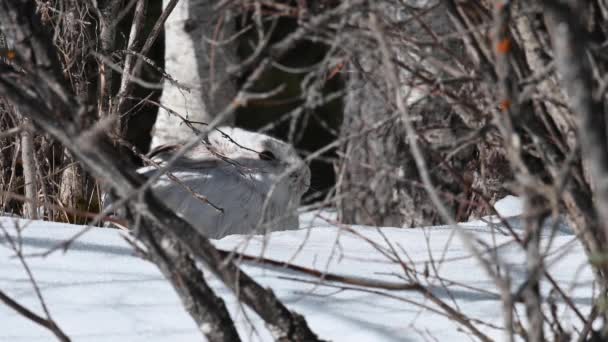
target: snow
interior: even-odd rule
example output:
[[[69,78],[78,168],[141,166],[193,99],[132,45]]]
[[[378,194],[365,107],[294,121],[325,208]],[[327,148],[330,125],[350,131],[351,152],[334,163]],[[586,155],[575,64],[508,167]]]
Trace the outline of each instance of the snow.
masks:
[[[11,236],[16,237],[15,225],[24,227],[21,232],[24,254],[52,315],[61,328],[75,341],[203,341],[195,324],[182,307],[171,286],[153,265],[137,257],[118,229],[93,228],[74,242],[67,252],[57,251],[45,257],[38,255],[82,230],[82,226],[1,218],[0,223]],[[495,284],[472,255],[455,228],[445,226],[411,229],[342,226],[334,223],[335,215],[330,212],[313,212],[301,216],[302,230],[275,232],[265,238],[258,236],[230,236],[215,242],[218,247],[290,263],[314,269],[349,276],[403,284],[404,268],[392,259],[395,252],[403,262],[421,272],[418,277],[441,300],[481,323],[475,323],[476,327],[494,339],[503,340],[501,304]],[[411,291],[391,291],[325,281],[285,269],[244,262],[244,270],[264,286],[270,287],[289,308],[304,315],[315,332],[322,338],[337,341],[421,341],[432,340],[469,341],[467,329],[444,316],[439,307],[418,293]],[[583,314],[589,313],[592,296],[592,274],[586,262],[583,250],[567,227],[562,224],[554,235],[548,226],[543,233],[543,247],[549,247],[545,261],[551,274]],[[503,230],[486,219],[461,225],[459,230],[471,235],[474,246],[496,246],[496,254],[509,274],[514,292],[525,279],[525,254],[510,236],[501,234]],[[2,238],[0,250],[0,289],[19,302],[38,313],[43,312],[22,265]],[[226,301],[244,341],[272,340],[262,322],[253,312],[238,305],[231,293],[216,279],[206,274],[211,285]],[[26,320],[0,303],[0,341],[50,341],[54,337],[44,329]],[[524,234],[518,217],[522,206],[515,197],[498,204],[518,234]],[[582,325],[576,315],[558,299],[560,319],[565,328],[571,330]],[[544,280],[541,291],[547,296],[552,287]],[[521,317],[526,316],[523,307],[518,307]],[[435,262],[437,274],[433,270],[431,259]],[[422,273],[427,268],[428,278]]]

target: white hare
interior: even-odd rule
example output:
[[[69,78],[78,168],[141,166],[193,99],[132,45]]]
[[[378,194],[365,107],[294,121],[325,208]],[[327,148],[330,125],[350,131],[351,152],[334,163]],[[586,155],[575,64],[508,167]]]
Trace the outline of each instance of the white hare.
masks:
[[[219,238],[232,234],[262,233],[268,231],[294,229],[298,229],[298,217],[296,213],[302,196],[309,186],[310,180],[310,171],[291,145],[266,135],[231,127],[222,127],[208,134],[208,144],[200,144],[189,151],[170,165],[168,171],[171,175],[163,175],[152,187],[154,195],[208,238]],[[161,165],[165,164],[182,145],[161,145],[149,153],[150,158]],[[157,167],[149,166],[139,170],[143,175],[152,176],[157,171]],[[203,195],[211,204],[204,202]]]

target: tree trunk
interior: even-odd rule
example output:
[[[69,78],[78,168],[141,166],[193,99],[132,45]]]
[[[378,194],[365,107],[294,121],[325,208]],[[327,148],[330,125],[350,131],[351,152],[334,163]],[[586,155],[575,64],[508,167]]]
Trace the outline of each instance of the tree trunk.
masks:
[[[214,10],[215,2],[199,0],[181,0],[165,24],[165,70],[174,80],[165,79],[159,112],[153,133],[152,147],[181,140],[195,135],[191,128],[184,124],[182,119],[169,111],[174,111],[187,120],[208,123],[232,101],[236,92],[236,86],[227,70],[231,65],[236,64],[236,46],[232,43],[226,43],[236,31],[230,18],[220,16]],[[231,117],[223,122],[231,125],[235,118]],[[168,0],[164,0],[162,4],[167,5]],[[219,43],[210,43],[210,39]]]
[[[38,196],[35,158],[35,154],[33,134],[30,130],[31,128],[31,120],[27,118],[23,118],[22,121],[24,128],[21,134],[21,147],[23,171],[25,187],[25,197],[29,200],[24,203],[24,213],[26,218],[33,219],[38,219],[37,211],[38,209],[37,200]]]
[[[456,218],[463,220],[473,213],[479,213],[470,202],[476,196],[467,190],[473,182],[490,193],[495,193],[509,169],[496,170],[497,152],[489,154],[487,144],[465,148],[457,147],[457,138],[482,126],[485,118],[458,110],[457,97],[448,102],[449,96],[435,96],[432,81],[421,84],[419,75],[428,70],[438,80],[448,76],[445,70],[435,66],[465,55],[461,44],[437,41],[431,53],[391,39],[390,30],[404,30],[412,40],[431,41],[454,30],[445,7],[428,1],[418,11],[401,6],[376,5],[375,10],[384,21],[379,24],[382,39],[386,39],[391,51],[384,51],[380,48],[357,49],[360,53],[351,60],[341,135],[345,138],[359,132],[360,136],[350,139],[343,148],[344,155],[340,162],[337,188],[341,199],[338,204],[340,218],[345,222],[370,225],[391,226],[416,226],[436,224],[440,221],[435,208],[420,180],[417,168],[408,145],[402,116],[396,114],[396,106],[392,98],[395,90],[383,83],[386,77],[381,54],[389,54],[400,63],[399,74],[401,89],[407,99],[408,115],[418,133],[420,146],[426,152],[427,164],[432,165],[430,175],[444,202]],[[483,179],[477,170],[485,169],[494,176]],[[487,163],[472,156],[484,152]],[[407,21],[409,25],[393,26],[400,21]],[[419,14],[435,5],[424,15]]]

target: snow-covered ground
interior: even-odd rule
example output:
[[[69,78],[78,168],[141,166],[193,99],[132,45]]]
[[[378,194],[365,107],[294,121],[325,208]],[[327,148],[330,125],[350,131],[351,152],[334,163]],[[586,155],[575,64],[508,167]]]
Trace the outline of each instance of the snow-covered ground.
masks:
[[[153,265],[136,257],[120,231],[111,229],[93,229],[77,240],[66,253],[59,251],[44,257],[38,255],[80,231],[83,227],[55,223],[17,221],[23,229],[21,239],[27,260],[53,318],[74,341],[200,341],[204,339],[180,303],[172,288]],[[473,319],[475,327],[496,340],[503,340],[501,304],[496,286],[451,227],[435,227],[412,229],[361,227],[342,227],[331,224],[332,214],[320,212],[302,215],[303,230],[274,233],[265,239],[261,237],[231,236],[215,242],[218,247],[240,251],[327,272],[394,283],[404,283],[404,267],[395,261],[397,255],[409,269],[416,268],[420,282],[425,285],[442,301]],[[465,327],[450,320],[438,306],[416,292],[399,290],[392,291],[324,281],[292,271],[245,263],[243,269],[265,286],[270,287],[292,309],[304,315],[313,329],[320,337],[336,341],[423,341],[428,340],[469,341]],[[566,226],[560,225],[552,238],[551,230],[546,228],[542,246],[551,242],[545,261],[551,274],[585,316],[590,310],[592,291],[592,275],[581,247]],[[509,274],[515,291],[525,278],[524,252],[503,230],[479,221],[464,224],[461,229],[471,234],[475,245],[495,246],[496,254]],[[0,238],[0,289],[38,313],[43,311],[22,265],[7,246],[5,238]],[[55,338],[49,333],[0,303],[0,341],[49,341]],[[226,301],[236,321],[243,340],[271,340],[261,321],[252,311],[244,310],[217,280],[207,274],[211,285]],[[511,220],[518,234],[523,234],[517,216],[521,204],[512,198],[501,202],[497,207]],[[576,316],[558,297],[560,320],[567,330],[582,325]],[[16,234],[14,218],[1,218],[0,223],[14,238]],[[545,281],[541,287],[546,296],[552,287]]]

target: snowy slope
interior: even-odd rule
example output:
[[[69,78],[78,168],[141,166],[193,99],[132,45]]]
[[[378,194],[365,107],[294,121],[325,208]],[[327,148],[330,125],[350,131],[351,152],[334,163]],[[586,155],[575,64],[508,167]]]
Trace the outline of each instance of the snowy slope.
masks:
[[[393,250],[411,269],[412,263],[420,273],[428,268],[430,276],[419,275],[420,282],[429,287],[437,297],[478,321],[474,326],[492,337],[502,341],[501,305],[494,283],[473,258],[453,228],[445,227],[410,229],[331,226],[331,214],[321,213],[320,217],[310,213],[302,217],[305,228],[298,231],[276,232],[266,239],[259,237],[231,236],[215,242],[218,247],[240,251],[323,271],[402,284],[403,268],[389,258]],[[74,341],[199,341],[203,339],[192,321],[182,308],[171,287],[153,265],[135,257],[119,231],[110,229],[93,229],[76,241],[67,253],[56,252],[46,257],[32,256],[27,259],[54,319]],[[452,341],[469,340],[466,330],[440,313],[439,307],[413,291],[392,291],[326,282],[292,271],[245,263],[244,269],[262,284],[270,287],[292,309],[305,315],[313,330],[323,338],[338,341],[422,341],[434,338]],[[562,289],[571,295],[576,306],[586,315],[590,308],[592,274],[586,265],[583,250],[565,226],[560,226],[553,239],[546,262]],[[508,268],[514,290],[526,278],[522,249],[507,236],[481,222],[467,223],[462,229],[490,246],[498,246],[497,255]],[[32,287],[19,261],[0,239],[0,289],[37,312],[41,311]],[[43,222],[30,222],[22,233],[24,249],[27,254],[41,253],[79,231],[82,227]],[[50,341],[53,336],[0,304],[0,341]],[[250,310],[243,312],[229,292],[209,275],[211,284],[225,299],[237,322],[243,340],[271,340],[260,321]],[[559,312],[566,329],[581,325],[574,313],[562,305]],[[2,218],[0,222],[11,235],[15,235],[13,218]],[[429,260],[434,260],[443,283],[436,279]],[[512,215],[515,202],[504,206]],[[546,229],[544,244],[550,240],[550,230]],[[550,286],[543,282],[543,292],[548,293]],[[512,218],[515,228],[519,227],[517,218]]]

